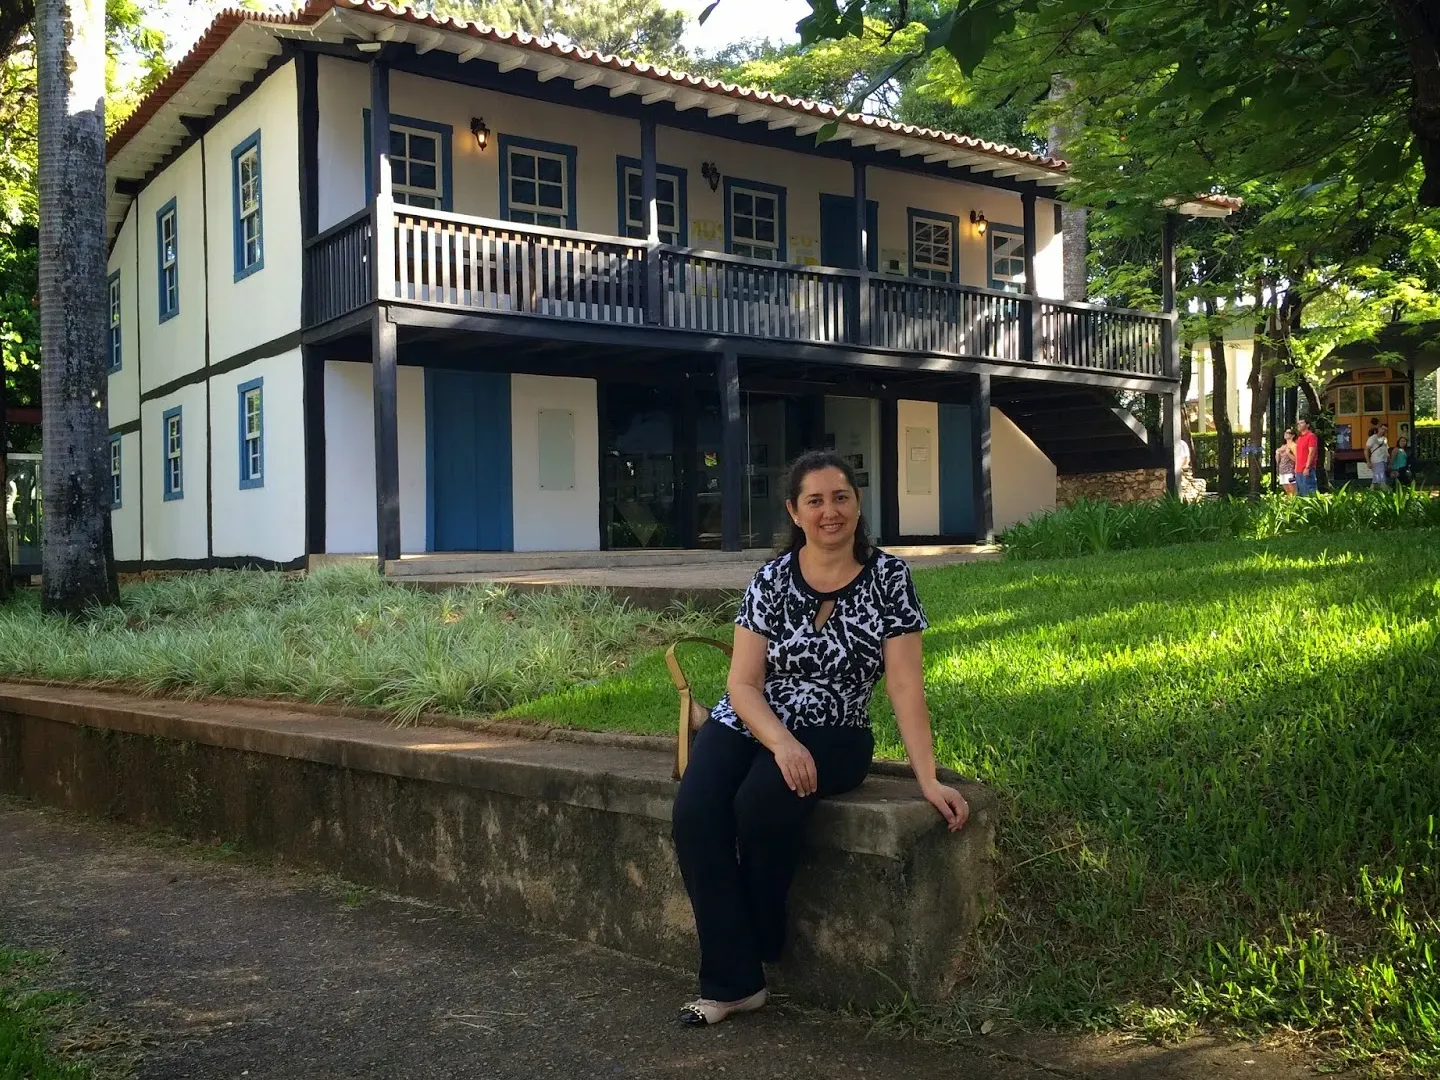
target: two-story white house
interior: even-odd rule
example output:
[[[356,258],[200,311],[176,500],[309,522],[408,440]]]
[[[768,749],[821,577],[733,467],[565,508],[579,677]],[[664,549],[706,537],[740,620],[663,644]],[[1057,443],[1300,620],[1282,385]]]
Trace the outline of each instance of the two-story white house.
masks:
[[[1057,474],[1151,466],[1167,456],[1112,399],[1117,388],[1158,393],[1178,409],[1173,316],[1062,302],[1058,188],[1068,180],[1065,163],[959,135],[915,128],[361,0],[319,0],[292,16],[226,12],[110,141],[111,424],[115,551],[121,566],[303,565],[311,554],[651,547],[765,547],[783,535],[784,465],[803,449],[833,445],[857,466],[871,527],[884,542],[981,537],[1054,502]],[[1223,214],[1230,206],[1215,197],[1184,204],[1182,213]]]

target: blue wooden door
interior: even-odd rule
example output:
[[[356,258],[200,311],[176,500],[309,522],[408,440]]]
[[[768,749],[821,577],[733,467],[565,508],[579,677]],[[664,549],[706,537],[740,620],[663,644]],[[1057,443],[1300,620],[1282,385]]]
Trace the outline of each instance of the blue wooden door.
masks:
[[[940,525],[942,534],[949,536],[973,536],[975,532],[973,456],[971,441],[971,419],[969,406],[943,403],[938,406],[938,419],[940,507]]]
[[[503,373],[483,373],[426,369],[427,436],[427,514],[430,551],[504,551],[513,549],[510,375]]]
[[[858,269],[859,262],[856,244],[854,197],[820,194],[820,221],[821,261],[823,265],[847,269]],[[866,228],[869,240],[867,255],[868,270],[874,272],[878,265],[878,202],[866,200]]]

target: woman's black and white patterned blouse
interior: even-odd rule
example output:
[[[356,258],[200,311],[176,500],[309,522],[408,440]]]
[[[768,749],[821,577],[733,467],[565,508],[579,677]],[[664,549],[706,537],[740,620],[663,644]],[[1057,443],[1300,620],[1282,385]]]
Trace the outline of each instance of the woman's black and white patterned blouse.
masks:
[[[854,581],[834,593],[818,593],[802,578],[797,555],[788,551],[760,568],[743,597],[736,624],[765,637],[768,643],[764,692],[767,701],[785,727],[818,726],[868,727],[868,702],[884,669],[883,646],[886,639],[926,629],[928,623],[915,591],[908,566],[899,558],[875,549]],[[746,730],[726,695],[713,710],[711,718],[739,730]],[[818,629],[814,626],[823,602],[834,600],[834,610]]]

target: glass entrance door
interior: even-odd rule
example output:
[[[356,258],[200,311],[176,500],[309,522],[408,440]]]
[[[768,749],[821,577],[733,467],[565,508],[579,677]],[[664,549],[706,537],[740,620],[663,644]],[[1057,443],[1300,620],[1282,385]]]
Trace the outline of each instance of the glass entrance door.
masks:
[[[790,521],[785,507],[788,464],[803,450],[799,404],[796,399],[758,394],[745,394],[742,404],[747,448],[742,524],[742,544],[748,548],[775,548],[787,542],[790,531]]]
[[[678,487],[677,425],[673,407],[658,389],[624,385],[608,394],[603,436],[605,477],[605,492],[601,520],[610,548],[682,547],[678,531]]]

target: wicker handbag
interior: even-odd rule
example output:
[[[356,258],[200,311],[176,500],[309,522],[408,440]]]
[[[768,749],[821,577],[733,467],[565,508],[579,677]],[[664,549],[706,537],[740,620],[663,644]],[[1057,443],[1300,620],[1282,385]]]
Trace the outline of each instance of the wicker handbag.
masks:
[[[732,647],[718,640],[702,637],[683,637],[668,646],[665,655],[666,664],[679,695],[678,732],[673,778],[679,781],[687,767],[694,735],[710,716],[710,709],[694,697],[688,679],[680,665],[676,652],[677,646],[684,643],[704,644],[720,650],[728,658],[733,655]]]

